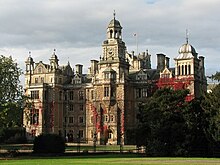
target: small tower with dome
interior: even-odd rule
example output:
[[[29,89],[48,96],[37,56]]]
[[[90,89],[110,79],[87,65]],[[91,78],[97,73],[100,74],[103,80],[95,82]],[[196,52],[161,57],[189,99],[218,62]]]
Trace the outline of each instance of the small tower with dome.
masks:
[[[193,98],[201,96],[202,92],[206,90],[205,87],[206,82],[204,70],[204,66],[202,61],[200,60],[204,60],[204,57],[203,56],[199,56],[198,58],[198,54],[195,48],[190,44],[189,45],[188,37],[187,35],[186,39],[186,43],[184,44],[180,47],[178,52],[179,54],[175,59],[174,57],[175,63],[175,78],[179,80],[190,80],[190,82],[188,86],[186,88],[190,90],[190,94],[194,97]]]

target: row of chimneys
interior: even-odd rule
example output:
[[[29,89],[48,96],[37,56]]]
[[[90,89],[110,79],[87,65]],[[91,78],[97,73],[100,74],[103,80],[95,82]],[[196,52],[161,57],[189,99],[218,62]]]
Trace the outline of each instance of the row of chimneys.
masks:
[[[96,60],[91,60],[91,67],[89,69],[90,74],[96,74],[98,69],[98,61]],[[83,65],[79,64],[76,64],[75,67],[75,73],[82,74],[83,69]]]
[[[165,57],[167,56],[165,55],[161,53],[162,54],[157,54],[157,68],[158,70],[162,70],[166,67],[167,68],[169,68],[169,62],[170,58],[169,57]]]

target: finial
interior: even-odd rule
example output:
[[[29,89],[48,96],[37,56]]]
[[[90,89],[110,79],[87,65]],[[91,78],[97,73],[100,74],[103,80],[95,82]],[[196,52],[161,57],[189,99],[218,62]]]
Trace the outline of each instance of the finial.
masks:
[[[113,17],[114,15],[114,19],[115,19],[116,13],[114,9]]]
[[[188,44],[189,37],[189,33],[187,28],[186,30],[186,43]]]
[[[69,58],[68,56],[68,65],[70,65]]]
[[[147,55],[149,54],[148,48],[146,51]]]
[[[31,51],[29,51],[29,57],[31,57]]]
[[[56,50],[55,48],[54,51],[54,55],[56,51]]]

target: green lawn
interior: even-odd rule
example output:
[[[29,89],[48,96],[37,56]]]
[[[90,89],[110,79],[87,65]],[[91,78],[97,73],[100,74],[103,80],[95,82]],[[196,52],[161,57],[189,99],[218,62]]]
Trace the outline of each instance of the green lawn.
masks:
[[[33,146],[33,144],[6,144],[4,145],[0,145],[0,149],[9,150],[32,150]],[[120,151],[120,146],[118,145],[97,145],[96,148],[97,151]],[[89,145],[81,144],[80,146],[80,150],[82,151],[89,150],[87,151],[92,151],[94,150],[94,146],[93,145]],[[66,149],[66,151],[77,151],[77,144],[73,144],[69,143],[71,144],[67,144]],[[124,145],[123,147],[123,151],[135,150],[136,148],[136,146],[134,145]]]
[[[108,157],[102,156],[96,156],[76,157],[65,157],[55,158],[57,157],[51,158],[18,158],[11,160],[0,160],[0,164],[3,165],[64,165],[71,165],[69,164],[78,165],[121,165],[125,164],[130,165],[211,165],[220,164],[220,159],[210,158],[153,158],[133,157],[123,157],[121,158],[108,155]]]

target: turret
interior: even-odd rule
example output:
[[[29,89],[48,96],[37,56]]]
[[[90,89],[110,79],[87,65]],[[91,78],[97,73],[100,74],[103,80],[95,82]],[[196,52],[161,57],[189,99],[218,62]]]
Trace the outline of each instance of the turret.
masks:
[[[59,61],[56,54],[55,55],[56,49],[54,49],[54,51],[50,59],[50,70],[53,71],[57,69],[59,65],[58,62]]]

